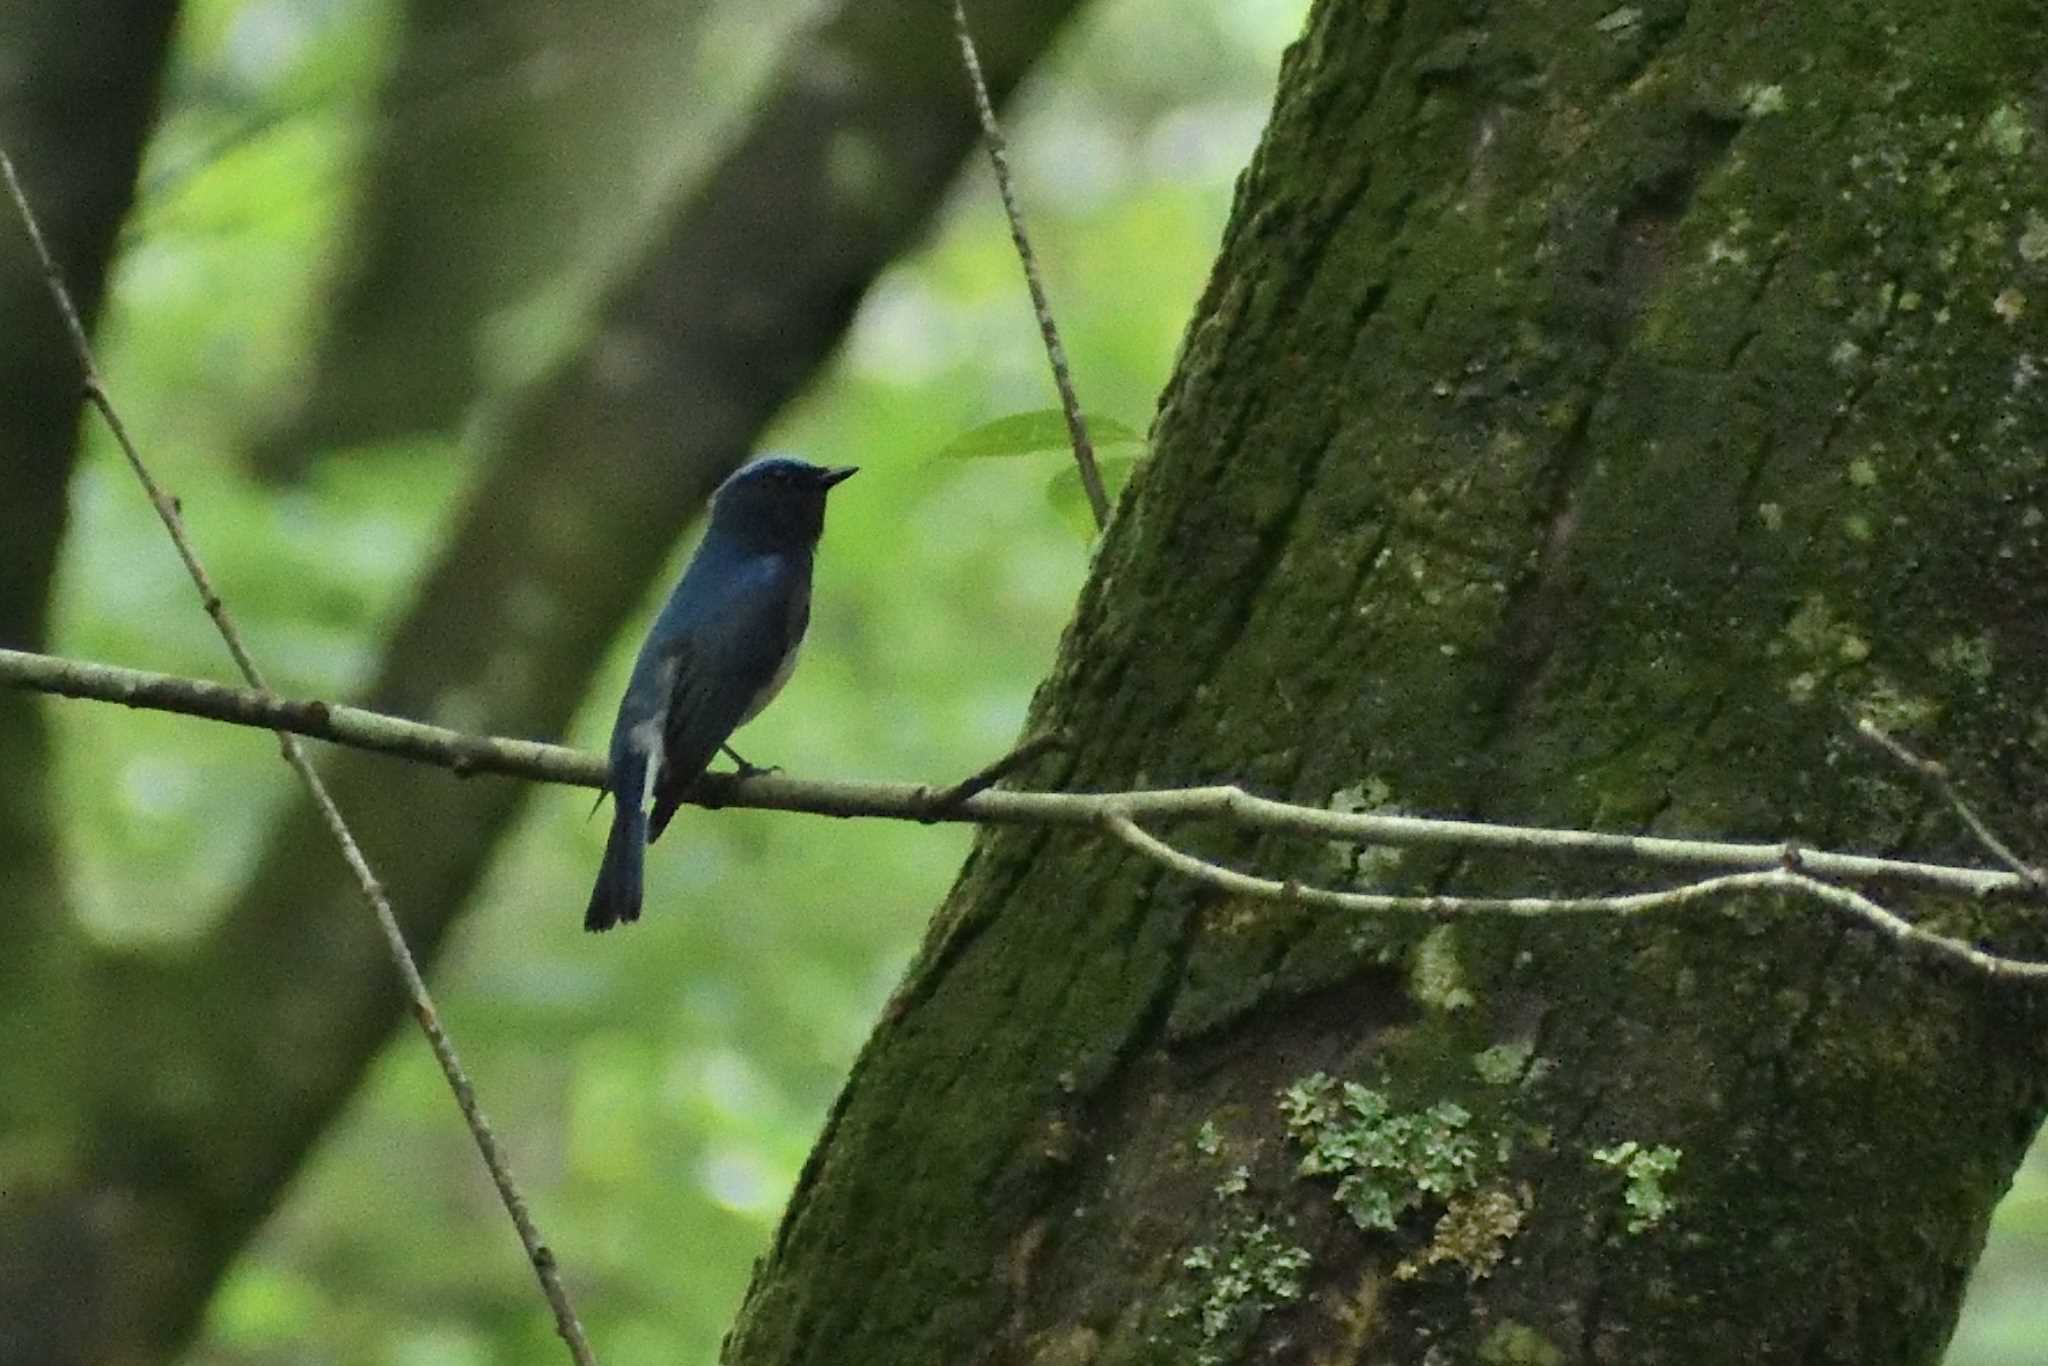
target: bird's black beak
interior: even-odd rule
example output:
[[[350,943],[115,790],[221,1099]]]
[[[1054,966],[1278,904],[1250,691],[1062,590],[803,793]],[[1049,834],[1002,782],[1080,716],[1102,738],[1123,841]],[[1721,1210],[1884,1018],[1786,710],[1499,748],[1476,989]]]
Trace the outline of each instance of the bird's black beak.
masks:
[[[818,482],[822,487],[829,488],[843,481],[858,472],[858,467],[853,466],[830,467],[822,471],[818,478]]]

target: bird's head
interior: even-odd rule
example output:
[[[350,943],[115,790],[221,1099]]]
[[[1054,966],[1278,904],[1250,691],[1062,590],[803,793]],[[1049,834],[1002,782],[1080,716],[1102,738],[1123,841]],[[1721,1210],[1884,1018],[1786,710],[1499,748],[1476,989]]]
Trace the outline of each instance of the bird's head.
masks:
[[[710,514],[712,531],[762,547],[798,549],[814,545],[822,531],[826,496],[831,488],[856,472],[856,467],[821,467],[793,457],[772,456],[750,462],[731,474],[714,494]]]

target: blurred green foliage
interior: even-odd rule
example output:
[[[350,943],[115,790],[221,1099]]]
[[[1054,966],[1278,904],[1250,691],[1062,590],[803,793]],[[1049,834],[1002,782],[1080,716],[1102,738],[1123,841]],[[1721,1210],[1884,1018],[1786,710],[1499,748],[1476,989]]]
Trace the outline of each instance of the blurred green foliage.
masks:
[[[840,1080],[967,847],[966,830],[749,812],[688,812],[650,856],[649,917],[626,936],[586,937],[579,916],[605,833],[583,792],[538,793],[436,975],[442,1006],[606,1363],[708,1363]],[[418,442],[321,462],[306,485],[278,491],[247,481],[237,441],[281,402],[306,360],[365,124],[398,25],[386,0],[190,0],[165,120],[150,155],[103,331],[107,374],[277,688],[329,697],[355,689],[471,471],[456,443]],[[1011,744],[1086,570],[1086,553],[1048,497],[1044,460],[932,460],[963,432],[1052,401],[1044,359],[999,207],[978,163],[933,241],[874,290],[831,377],[783,418],[769,445],[865,468],[832,507],[807,658],[787,693],[746,735],[746,752],[809,776],[946,780]],[[1085,404],[1142,432],[1208,267],[1236,173],[1257,137],[1281,48],[1298,27],[1305,0],[1102,0],[1028,90],[1011,129],[1021,190]],[[548,1315],[426,1050],[409,1030],[399,1035],[215,1302],[194,1361],[429,1366],[560,1361]],[[173,944],[198,928],[244,876],[289,779],[264,734],[113,707],[56,706],[79,901],[98,934]],[[59,649],[86,658],[226,678],[220,648],[152,515],[97,429],[78,480],[59,596]],[[2048,1257],[2048,1169],[2034,1163],[2007,1204],[1952,1364],[1991,1366],[2039,1359],[2037,1275]],[[803,6],[724,3],[706,21],[698,107],[677,113],[676,175],[704,164]],[[576,342],[575,319],[608,260],[604,242],[582,245],[494,337],[508,380]],[[568,740],[596,749],[637,640],[620,639]]]
[[[1053,471],[1045,486],[1049,504],[1087,541],[1099,531],[1070,443],[1071,437],[1062,409],[1042,409],[998,418],[954,437],[938,454],[941,460],[1028,457]],[[1144,435],[1126,423],[1098,414],[1083,414],[1083,421],[1105,491],[1112,505],[1144,450]]]

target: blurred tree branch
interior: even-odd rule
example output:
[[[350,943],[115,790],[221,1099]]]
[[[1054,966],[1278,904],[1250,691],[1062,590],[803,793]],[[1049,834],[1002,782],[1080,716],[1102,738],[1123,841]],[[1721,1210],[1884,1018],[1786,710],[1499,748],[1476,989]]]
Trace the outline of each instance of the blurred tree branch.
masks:
[[[626,614],[641,601],[684,524],[771,418],[832,353],[866,287],[923,229],[973,142],[975,126],[943,10],[922,4],[847,4],[790,42],[746,131],[605,295],[588,345],[511,403],[481,438],[479,479],[379,663],[371,706],[497,732],[558,734]],[[161,1360],[185,1341],[218,1275],[265,1213],[404,1009],[378,934],[353,905],[357,891],[339,864],[305,857],[327,839],[318,811],[299,800],[280,819],[248,885],[209,935],[176,958],[107,950],[84,964],[81,992],[37,992],[21,1030],[36,1038],[97,1021],[95,1068],[63,1079],[91,1131],[61,1146],[87,1164],[43,1180],[38,1204],[6,1222],[25,1295],[13,1326],[53,1366],[91,1359]],[[410,942],[429,961],[525,795],[515,786],[394,785],[377,761],[344,753],[322,775],[382,874]],[[991,90],[1007,97],[1077,4],[1009,0],[978,15]],[[20,1049],[0,1064],[0,1093],[26,1097],[43,1053]],[[9,924],[63,918],[33,903]]]
[[[9,693],[0,700],[0,1034],[14,1042],[0,1068],[0,1302],[0,1361],[67,1363],[91,1335],[132,1322],[133,1309],[95,1263],[96,1229],[114,1214],[69,1164],[82,1161],[92,1120],[72,1070],[96,1024],[77,987],[89,952],[70,909],[62,832],[53,807],[50,740],[43,712],[26,697]],[[48,207],[46,231],[88,318],[99,313],[113,244],[129,207],[144,142],[155,119],[160,76],[178,6],[168,0],[0,0],[0,143],[20,148],[21,173]],[[0,235],[0,543],[0,645],[39,649],[48,639],[52,578],[65,528],[82,389],[39,265],[12,226]]]
[[[387,894],[296,734],[283,728],[272,729],[282,754],[325,824],[377,926],[412,1012],[448,1085],[556,1319],[558,1330],[577,1366],[596,1364],[551,1252],[546,1247],[446,1028],[442,1024],[420,970],[403,936]],[[269,686],[226,602],[217,589],[183,517],[179,501],[164,490],[133,438],[106,388],[87,331],[7,150],[0,146],[0,179],[29,237],[84,378],[86,396],[105,423],[173,545],[214,627],[251,691],[266,695]]]
[[[328,448],[452,430],[488,389],[480,364],[486,326],[495,311],[534,295],[572,270],[613,250],[660,192],[658,146],[710,116],[687,105],[703,7],[669,0],[595,0],[570,7],[534,0],[479,6],[456,0],[406,0],[399,51],[379,94],[373,136],[353,190],[356,205],[317,345],[308,374],[270,428],[253,433],[252,464],[268,477],[292,477]]]
[[[51,5],[41,0],[0,0],[0,34],[6,35],[0,66],[0,144],[21,147],[20,171],[49,205],[45,229],[87,318],[99,312],[113,241],[130,204],[143,141],[155,116],[158,78],[177,4],[156,0],[84,0],[74,5]],[[47,640],[51,580],[65,527],[81,396],[78,371],[48,300],[43,273],[13,227],[0,233],[0,378],[0,482],[0,645],[39,649]],[[0,863],[9,870],[12,887],[35,911],[0,918],[0,999],[19,999],[6,977],[37,959],[26,946],[62,921],[57,838],[47,807],[48,738],[39,711],[16,696],[0,700]]]

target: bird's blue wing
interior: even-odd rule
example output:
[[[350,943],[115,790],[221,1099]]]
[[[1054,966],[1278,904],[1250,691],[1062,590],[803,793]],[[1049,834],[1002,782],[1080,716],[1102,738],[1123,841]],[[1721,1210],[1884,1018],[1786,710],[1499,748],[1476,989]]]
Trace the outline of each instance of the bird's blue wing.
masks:
[[[756,704],[772,688],[800,639],[808,608],[809,568],[807,558],[766,554],[717,567],[717,573],[704,576],[716,594],[699,595],[693,583],[681,584],[670,608],[673,671],[662,723],[662,765],[652,787],[654,801],[647,838],[652,843],[670,821],[683,793],[703,772],[729,735],[758,708]]]
[[[722,742],[765,699],[801,634],[808,607],[810,557],[736,553],[732,547],[707,539],[666,604],[643,646],[620,704],[611,739],[608,782],[615,805],[613,826],[584,922],[593,931],[637,919],[642,907],[644,849],[670,821],[683,793],[704,770]]]

